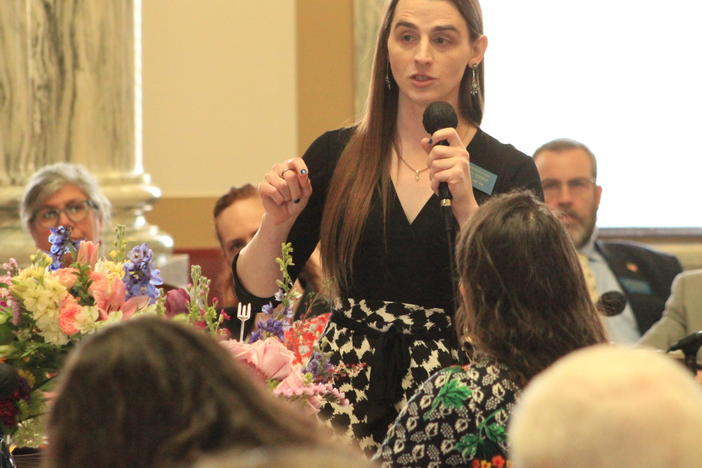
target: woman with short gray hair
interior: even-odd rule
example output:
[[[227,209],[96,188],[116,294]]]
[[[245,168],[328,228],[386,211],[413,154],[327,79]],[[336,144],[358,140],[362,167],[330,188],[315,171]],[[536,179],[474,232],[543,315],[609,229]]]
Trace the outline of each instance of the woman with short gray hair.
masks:
[[[45,251],[50,249],[49,237],[51,228],[62,225],[71,228],[71,239],[76,240],[88,240],[99,243],[102,227],[110,222],[111,204],[103,194],[95,177],[82,166],[70,163],[56,163],[42,168],[33,174],[26,186],[20,202],[20,213],[22,224],[32,236],[37,247]]]

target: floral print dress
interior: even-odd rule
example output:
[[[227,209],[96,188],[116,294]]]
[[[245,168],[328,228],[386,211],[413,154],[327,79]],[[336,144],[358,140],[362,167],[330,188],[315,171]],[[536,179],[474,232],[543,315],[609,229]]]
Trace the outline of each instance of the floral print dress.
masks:
[[[487,358],[480,358],[467,366],[446,368],[432,375],[419,389],[395,420],[374,459],[381,462],[383,467],[402,466],[438,467],[443,466],[465,466],[481,468],[496,468],[509,467],[512,463],[507,459],[506,430],[509,418],[521,389],[510,377],[506,367]]]

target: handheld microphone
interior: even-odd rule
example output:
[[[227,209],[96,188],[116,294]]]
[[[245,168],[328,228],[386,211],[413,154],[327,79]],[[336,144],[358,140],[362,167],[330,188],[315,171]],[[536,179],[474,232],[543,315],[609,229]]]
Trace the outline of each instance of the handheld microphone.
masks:
[[[700,330],[683,338],[669,348],[668,352],[679,350],[681,350],[686,354],[690,352],[695,354],[702,344],[702,330]]]
[[[458,124],[457,116],[455,111],[449,103],[441,101],[437,101],[430,104],[425,110],[423,114],[423,124],[425,131],[431,135],[439,129],[448,128],[456,128]],[[446,182],[440,182],[439,187],[439,196],[441,200],[441,206],[451,206],[451,202],[452,196]],[[448,143],[445,139],[436,143],[438,145],[443,145],[448,146]]]
[[[702,344],[702,329],[683,338],[671,346],[667,351],[670,352],[680,350],[683,352],[685,365],[691,371],[693,375],[696,375],[698,370],[697,359],[697,355]]]
[[[595,305],[596,309],[605,316],[610,317],[620,314],[624,309],[627,303],[626,297],[620,291],[609,291],[602,294]]]

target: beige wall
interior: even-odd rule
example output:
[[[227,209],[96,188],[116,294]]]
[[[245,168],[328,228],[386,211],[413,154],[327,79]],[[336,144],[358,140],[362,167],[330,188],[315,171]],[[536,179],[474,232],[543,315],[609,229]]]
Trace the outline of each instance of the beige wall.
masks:
[[[205,248],[217,246],[212,231],[211,213],[214,200],[231,186],[250,182],[257,183],[273,163],[298,155],[320,132],[350,123],[353,115],[352,0],[153,0],[144,0],[142,12],[143,76],[143,136],[145,169],[163,192],[163,198],[148,216],[148,220],[173,235],[177,248]]]

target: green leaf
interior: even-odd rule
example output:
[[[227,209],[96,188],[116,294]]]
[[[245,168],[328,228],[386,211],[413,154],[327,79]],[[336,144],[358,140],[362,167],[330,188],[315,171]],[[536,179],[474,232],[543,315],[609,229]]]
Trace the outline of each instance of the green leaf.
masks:
[[[459,451],[464,458],[468,460],[474,458],[477,452],[480,439],[477,434],[467,434],[458,441],[455,446],[453,450]]]
[[[457,380],[449,377],[449,380],[442,386],[434,400],[429,411],[424,416],[425,420],[429,418],[431,413],[440,406],[447,408],[459,408],[465,406],[465,401],[469,398],[472,393],[471,389]]]
[[[493,423],[485,426],[485,433],[488,438],[493,441],[497,443],[504,443],[506,440],[506,434],[505,427],[497,423]]]

